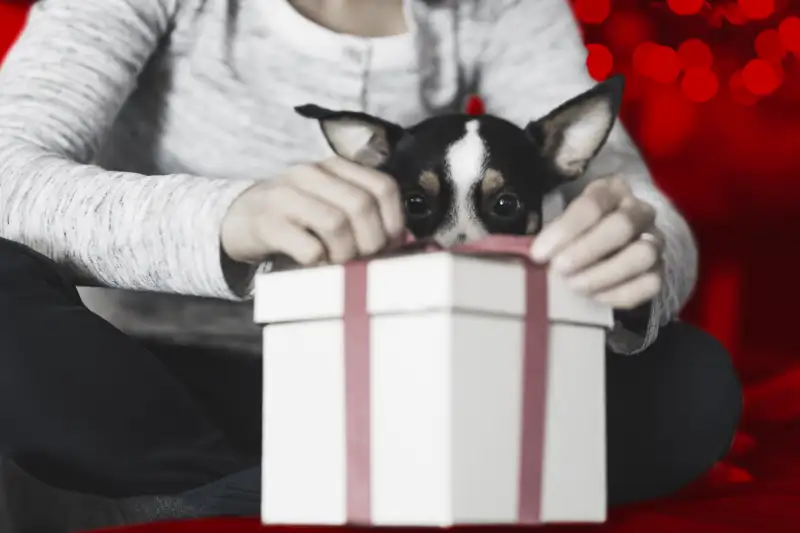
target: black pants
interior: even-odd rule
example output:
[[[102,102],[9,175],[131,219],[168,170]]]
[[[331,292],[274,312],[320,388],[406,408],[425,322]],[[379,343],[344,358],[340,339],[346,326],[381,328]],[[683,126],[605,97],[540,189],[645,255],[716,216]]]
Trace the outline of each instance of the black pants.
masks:
[[[259,358],[179,346],[151,346],[131,339],[85,308],[69,278],[50,260],[19,244],[0,239],[0,456],[9,457],[30,474],[58,488],[113,497],[182,492],[258,464],[261,417],[261,374]],[[729,448],[741,410],[741,390],[727,353],[713,338],[690,326],[678,323],[664,328],[656,344],[638,356],[607,355],[609,492],[612,504],[649,499],[674,492],[709,469]]]

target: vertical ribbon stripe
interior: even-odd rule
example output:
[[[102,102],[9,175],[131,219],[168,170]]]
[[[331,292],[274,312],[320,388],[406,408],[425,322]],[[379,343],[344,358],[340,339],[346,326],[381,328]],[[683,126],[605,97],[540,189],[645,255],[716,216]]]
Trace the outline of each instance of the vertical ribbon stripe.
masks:
[[[344,344],[346,431],[346,498],[348,523],[356,524],[369,524],[371,520],[371,458],[370,389],[370,320],[367,309],[367,262],[360,261],[347,264],[344,269]]]

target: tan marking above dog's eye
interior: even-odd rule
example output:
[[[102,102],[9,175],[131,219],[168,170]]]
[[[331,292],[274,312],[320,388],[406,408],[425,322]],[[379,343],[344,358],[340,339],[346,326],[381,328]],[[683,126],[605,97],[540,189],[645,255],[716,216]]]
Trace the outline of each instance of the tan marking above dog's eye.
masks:
[[[493,169],[486,169],[481,185],[481,190],[484,196],[488,196],[500,190],[505,185],[505,179],[500,171]]]
[[[441,189],[441,183],[438,175],[432,171],[424,171],[420,176],[419,183],[423,190],[432,196],[438,196]]]

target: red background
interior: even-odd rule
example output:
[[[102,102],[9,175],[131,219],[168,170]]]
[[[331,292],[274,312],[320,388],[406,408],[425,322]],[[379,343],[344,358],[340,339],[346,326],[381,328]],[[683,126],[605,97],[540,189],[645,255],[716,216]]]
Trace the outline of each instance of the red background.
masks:
[[[800,361],[796,347],[796,307],[800,302],[800,284],[795,281],[800,265],[792,238],[800,233],[800,0],[614,0],[572,0],[590,50],[589,69],[598,80],[612,73],[625,73],[628,83],[622,117],[641,147],[659,184],[682,210],[695,230],[701,250],[701,272],[698,290],[682,317],[712,332],[731,351],[746,388],[745,415],[741,433],[729,457],[700,482],[672,500],[614,511],[604,531],[637,532],[796,531],[800,522]],[[27,1],[0,0],[0,58],[23,23]],[[154,525],[146,531],[255,531],[254,520],[222,524],[193,524],[190,529]]]

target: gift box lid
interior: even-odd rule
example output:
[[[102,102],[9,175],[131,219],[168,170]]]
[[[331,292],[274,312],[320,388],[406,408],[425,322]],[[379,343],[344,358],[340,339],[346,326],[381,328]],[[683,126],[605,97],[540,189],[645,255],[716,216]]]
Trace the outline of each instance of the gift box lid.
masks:
[[[370,314],[387,314],[446,310],[522,317],[525,311],[525,268],[520,260],[497,257],[464,255],[445,252],[435,252],[374,259],[367,264],[367,309]],[[344,265],[332,265],[260,274],[255,279],[255,322],[272,323],[330,319],[341,317],[344,309]],[[612,308],[593,301],[569,288],[560,276],[542,269],[548,280],[548,313],[551,321],[607,327],[613,326]]]

